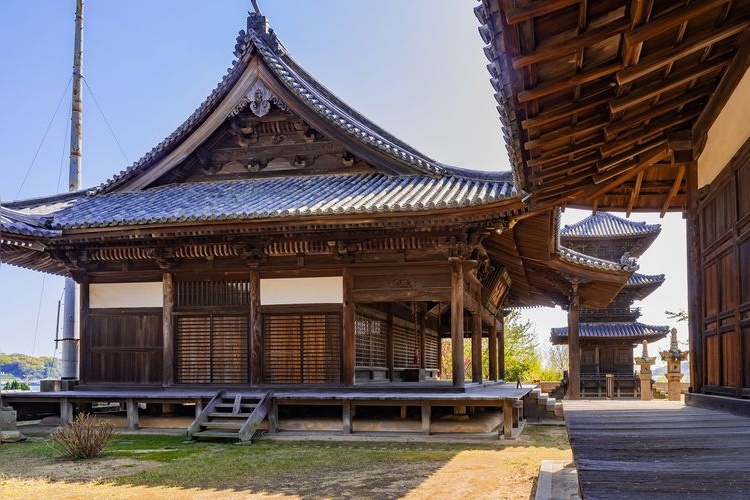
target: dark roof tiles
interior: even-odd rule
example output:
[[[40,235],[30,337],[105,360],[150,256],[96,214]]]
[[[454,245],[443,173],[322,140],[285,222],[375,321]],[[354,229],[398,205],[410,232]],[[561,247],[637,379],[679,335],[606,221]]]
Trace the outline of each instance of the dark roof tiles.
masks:
[[[650,337],[654,339],[662,338],[668,334],[670,330],[668,326],[658,326],[648,325],[638,322],[603,322],[599,323],[579,323],[579,336],[582,338],[637,338]],[[551,328],[551,337],[568,337],[568,327]]]
[[[475,179],[456,176],[437,177],[425,175],[402,176],[394,177],[376,173],[372,174],[327,175],[257,178],[253,179],[167,185],[142,191],[93,195],[54,215],[53,226],[60,228],[87,227],[208,220],[244,220],[314,215],[399,212],[482,205],[498,202],[517,196],[513,182],[504,174]]]
[[[596,213],[574,224],[564,226],[560,233],[561,237],[566,238],[608,238],[622,236],[634,236],[658,234],[661,230],[660,224],[646,224],[646,222],[636,222],[616,216],[606,212],[596,212]]]

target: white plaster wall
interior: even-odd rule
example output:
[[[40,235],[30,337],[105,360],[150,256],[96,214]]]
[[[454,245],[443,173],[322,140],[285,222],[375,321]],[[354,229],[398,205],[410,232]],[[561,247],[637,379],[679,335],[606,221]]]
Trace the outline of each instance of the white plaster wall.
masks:
[[[710,183],[722,170],[729,162],[742,145],[750,138],[750,69],[745,73],[717,118],[709,130],[705,146],[698,160],[698,188],[702,187]]]
[[[163,307],[163,287],[162,282],[136,282],[134,283],[93,283],[89,285],[89,307],[93,309],[98,308],[130,308],[153,307]]]
[[[330,303],[343,303],[343,282],[342,277],[316,277],[312,278],[284,278],[260,279],[260,305],[284,305]]]

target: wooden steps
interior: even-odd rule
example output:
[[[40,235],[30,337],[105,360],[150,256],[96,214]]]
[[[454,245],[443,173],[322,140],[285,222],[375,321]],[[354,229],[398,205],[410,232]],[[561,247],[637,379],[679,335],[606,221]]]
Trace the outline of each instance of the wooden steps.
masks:
[[[564,420],[564,412],[562,403],[554,398],[543,392],[537,387],[530,392],[524,402],[524,414],[527,418],[548,419]]]
[[[250,443],[256,430],[269,411],[272,393],[269,391],[262,394],[246,394],[238,393],[230,396],[223,390],[219,390],[187,430],[187,434],[190,439],[198,439],[236,440],[242,443]]]

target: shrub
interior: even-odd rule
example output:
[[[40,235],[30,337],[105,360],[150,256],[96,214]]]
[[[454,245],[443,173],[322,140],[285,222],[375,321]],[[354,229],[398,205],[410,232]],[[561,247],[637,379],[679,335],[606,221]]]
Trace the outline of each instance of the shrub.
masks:
[[[60,427],[51,434],[48,444],[56,451],[63,456],[75,459],[89,459],[99,455],[112,438],[113,425],[109,420],[100,421],[90,414],[78,414],[71,424]]]

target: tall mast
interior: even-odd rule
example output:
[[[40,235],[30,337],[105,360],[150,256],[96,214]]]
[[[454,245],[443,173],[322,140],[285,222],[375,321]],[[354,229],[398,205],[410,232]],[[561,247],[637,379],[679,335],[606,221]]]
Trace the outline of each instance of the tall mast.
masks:
[[[70,152],[68,192],[78,191],[81,186],[82,128],[82,115],[83,107],[82,103],[83,55],[83,22],[84,0],[76,0],[72,94]],[[66,277],[64,293],[64,311],[63,322],[61,379],[78,379],[79,370],[78,333],[76,329],[77,303],[77,292],[75,280]]]

